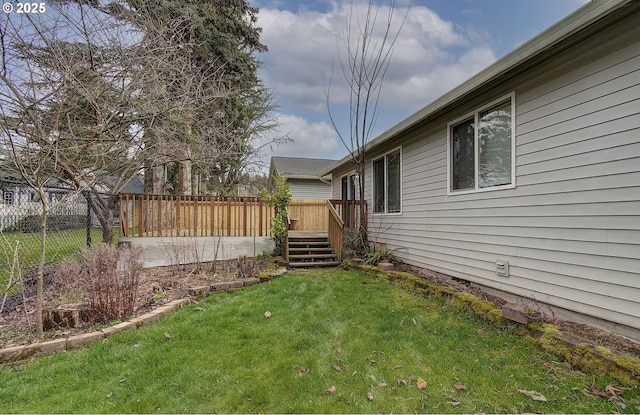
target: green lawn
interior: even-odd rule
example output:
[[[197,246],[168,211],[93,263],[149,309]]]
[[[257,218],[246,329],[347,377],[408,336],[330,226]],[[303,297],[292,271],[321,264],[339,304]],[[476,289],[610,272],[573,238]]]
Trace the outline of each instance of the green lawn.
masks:
[[[23,274],[35,266],[39,257],[40,237],[39,233],[6,232],[8,233],[0,233],[0,289],[5,287],[13,257],[14,249],[18,246],[18,261]],[[55,231],[47,232],[46,247],[46,259],[47,263],[59,262],[66,258],[75,256],[79,258],[81,253],[86,247],[86,229],[76,229],[78,230]],[[92,246],[102,243],[102,229],[92,228],[91,232]]]
[[[0,368],[0,412],[41,413],[255,413],[479,413],[584,413],[639,412],[639,387],[625,385],[626,409],[590,393],[594,387],[603,390],[614,381],[604,376],[585,375],[571,370],[568,366],[508,330],[479,319],[471,312],[460,311],[436,299],[423,299],[377,278],[355,271],[297,273],[229,294],[221,293],[186,308],[151,327],[113,336],[84,350],[62,353],[13,367]],[[534,400],[532,390],[545,397],[546,401]],[[335,387],[335,393],[324,392]]]

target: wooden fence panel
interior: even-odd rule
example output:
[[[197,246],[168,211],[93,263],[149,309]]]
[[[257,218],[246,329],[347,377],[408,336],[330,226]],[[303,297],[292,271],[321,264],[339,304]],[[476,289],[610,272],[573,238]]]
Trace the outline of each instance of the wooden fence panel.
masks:
[[[296,230],[322,230],[326,231],[328,227],[327,207],[325,199],[313,199],[309,200],[295,199],[290,202],[288,209],[288,215],[290,219],[297,219]]]
[[[230,198],[203,196],[148,195],[140,194],[121,194],[120,199],[120,224],[123,236],[150,237],[187,236],[270,236],[271,221],[274,215],[273,209],[264,205],[260,198]]]
[[[188,196],[131,194],[121,194],[120,199],[120,223],[122,235],[140,237],[191,236],[270,236],[270,230],[274,209],[264,205],[260,198],[240,197]],[[289,219],[297,219],[296,230],[329,230],[327,201],[323,199],[305,200],[297,199],[291,201],[288,208]],[[330,200],[332,205],[343,222],[345,227],[357,228],[360,223],[358,201]]]

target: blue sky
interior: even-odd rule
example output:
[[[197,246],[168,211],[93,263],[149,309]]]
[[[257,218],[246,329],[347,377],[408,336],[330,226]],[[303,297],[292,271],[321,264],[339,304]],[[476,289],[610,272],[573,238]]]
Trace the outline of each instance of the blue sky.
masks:
[[[525,42],[586,4],[589,0],[413,0],[408,16],[397,43],[382,91],[373,138],[396,124]],[[270,50],[258,56],[265,63],[260,73],[267,87],[273,90],[279,106],[276,116],[281,127],[270,133],[276,136],[286,134],[294,141],[265,152],[266,161],[273,155],[282,156],[340,159],[348,153],[331,124],[327,107],[327,79],[332,78],[330,107],[335,115],[349,110],[345,105],[346,95],[340,93],[341,74],[338,59],[340,40],[346,26],[346,13],[351,1],[307,0],[250,0],[251,4],[259,8],[258,24],[263,30],[261,40]],[[398,16],[403,15],[408,0],[396,0]]]

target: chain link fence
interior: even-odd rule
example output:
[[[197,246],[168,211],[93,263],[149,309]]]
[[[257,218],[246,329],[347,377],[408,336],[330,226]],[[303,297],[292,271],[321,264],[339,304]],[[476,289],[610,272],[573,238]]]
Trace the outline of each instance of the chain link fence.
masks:
[[[36,276],[35,272],[40,254],[42,205],[36,191],[18,183],[2,182],[2,199],[0,203],[0,294],[10,295],[18,290],[21,283],[26,284]],[[103,231],[95,211],[101,204],[97,202],[97,198],[111,198],[116,196],[108,194],[100,194],[86,191],[81,193],[72,192],[67,189],[51,187],[45,193],[51,208],[47,216],[45,247],[45,263],[47,268],[70,257],[79,258],[85,248],[98,245],[103,241]],[[118,234],[114,231],[116,239]],[[115,222],[110,225],[115,226]]]

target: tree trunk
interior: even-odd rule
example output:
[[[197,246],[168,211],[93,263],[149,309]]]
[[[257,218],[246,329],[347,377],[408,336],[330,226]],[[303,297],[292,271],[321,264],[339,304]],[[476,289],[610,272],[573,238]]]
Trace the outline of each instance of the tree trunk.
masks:
[[[191,160],[184,160],[179,162],[178,183],[178,195],[192,195],[192,188],[191,173],[192,165]]]
[[[166,174],[164,165],[158,165],[151,168],[151,192],[154,194],[165,194],[166,191],[165,186],[166,178]]]
[[[164,184],[166,180],[165,177],[165,169],[163,165],[155,165],[148,163],[145,168],[144,173],[144,189],[145,193],[158,194],[164,194],[165,192]]]
[[[368,220],[367,213],[365,205],[366,200],[365,199],[364,184],[365,186],[365,164],[363,159],[357,166],[357,169],[359,177],[359,215],[360,219],[359,226],[359,235],[361,240],[361,244],[363,253],[367,253],[369,249],[368,228]]]
[[[46,201],[42,206],[43,208],[40,224],[40,249],[37,273],[36,296],[36,307],[35,311],[36,327],[36,342],[42,342],[44,339],[44,332],[42,315],[44,298],[44,271],[46,248],[46,238],[47,214]]]
[[[113,228],[113,224],[114,220],[113,211],[117,206],[117,197],[113,195],[94,193],[95,197],[93,199],[91,192],[83,192],[91,210],[100,224],[102,232],[102,242],[111,245],[113,242],[113,237],[114,233]]]

